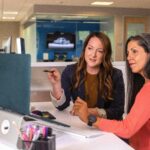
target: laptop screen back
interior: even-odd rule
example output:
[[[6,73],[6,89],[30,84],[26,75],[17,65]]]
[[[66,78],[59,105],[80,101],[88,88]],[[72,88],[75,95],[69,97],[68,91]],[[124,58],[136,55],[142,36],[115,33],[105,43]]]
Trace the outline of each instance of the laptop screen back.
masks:
[[[31,59],[29,54],[0,54],[0,108],[8,110],[22,114],[29,114],[30,102],[30,89],[31,63]]]

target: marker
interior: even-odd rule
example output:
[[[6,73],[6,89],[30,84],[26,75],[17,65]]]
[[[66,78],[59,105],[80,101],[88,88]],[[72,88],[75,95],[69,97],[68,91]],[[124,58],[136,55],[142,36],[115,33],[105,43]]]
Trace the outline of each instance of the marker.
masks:
[[[29,138],[25,132],[23,132],[22,135],[22,140],[25,141],[29,141]]]
[[[40,129],[37,129],[35,133],[34,132],[34,137],[33,135],[32,141],[34,141],[38,140],[38,139],[40,136]]]
[[[48,127],[44,126],[42,128],[41,126],[42,138],[45,139],[46,139],[48,135]]]
[[[29,149],[30,147],[30,142],[29,138],[24,131],[22,134],[22,139],[24,143],[26,148],[24,149]]]

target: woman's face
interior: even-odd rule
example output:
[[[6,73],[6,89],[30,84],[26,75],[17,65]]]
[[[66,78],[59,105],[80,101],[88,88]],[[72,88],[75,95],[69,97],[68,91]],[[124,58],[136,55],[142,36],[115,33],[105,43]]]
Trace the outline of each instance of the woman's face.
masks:
[[[127,48],[127,52],[128,54],[127,59],[129,63],[131,69],[133,73],[138,73],[142,75],[143,75],[143,70],[146,64],[148,59],[149,59],[149,54],[145,52],[144,48],[140,46],[139,46],[137,41],[130,41],[128,44]]]
[[[102,63],[104,52],[104,48],[102,42],[96,37],[92,37],[89,41],[85,49],[85,60],[87,64],[87,70],[96,69],[100,70],[99,69],[99,65]]]

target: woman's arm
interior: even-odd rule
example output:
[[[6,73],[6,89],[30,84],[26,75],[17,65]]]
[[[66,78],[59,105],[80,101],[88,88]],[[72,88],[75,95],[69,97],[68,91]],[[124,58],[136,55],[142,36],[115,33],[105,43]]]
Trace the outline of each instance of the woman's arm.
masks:
[[[54,97],[51,93],[51,90],[50,93],[50,97],[52,102],[55,107],[57,107],[61,106],[65,103],[66,99],[63,88],[62,91],[62,93],[60,99],[59,100]]]
[[[98,117],[96,122],[93,125],[101,130],[114,133],[115,134],[123,138],[129,138],[135,134],[138,130],[143,127],[150,118],[150,108],[149,110],[150,102],[149,98],[150,96],[149,88],[150,90],[150,84],[149,82],[149,86],[144,86],[140,92],[137,96],[134,104],[130,112],[126,117],[125,119],[121,121],[104,119]],[[87,105],[84,101],[79,98],[78,98],[75,103],[72,110],[72,114],[77,115],[81,118],[80,119],[86,123],[88,122],[88,118],[87,120],[88,114],[88,110]]]
[[[59,100],[62,94],[61,79],[61,75],[59,71],[57,70],[59,69],[53,68],[48,72],[48,78],[52,86],[52,88],[51,95],[58,100]]]
[[[72,80],[74,74],[75,68],[74,66],[76,65],[68,65],[63,71],[62,73],[61,80],[62,89],[64,90],[65,99],[63,104],[58,106],[57,108],[60,110],[62,110],[66,108],[70,105],[70,102],[72,98],[72,94],[71,90],[73,82],[72,84],[72,82],[73,78]]]
[[[143,127],[146,122],[150,119],[150,111],[149,107],[150,105],[150,101],[149,99],[150,95],[149,88],[150,90],[150,85],[149,83],[149,87],[143,87],[142,89],[136,97],[134,105],[132,107],[130,112],[123,121],[119,121],[111,120],[101,119],[98,126],[101,130],[112,132],[116,134],[121,137],[126,138],[128,138],[135,134],[139,129]]]

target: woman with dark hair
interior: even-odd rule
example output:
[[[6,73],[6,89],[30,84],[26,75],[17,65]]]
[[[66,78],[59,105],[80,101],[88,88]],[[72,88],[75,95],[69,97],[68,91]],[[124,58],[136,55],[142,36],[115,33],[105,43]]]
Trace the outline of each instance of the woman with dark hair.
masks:
[[[122,72],[112,66],[111,59],[112,50],[110,41],[108,37],[104,33],[100,32],[92,32],[86,39],[84,44],[83,51],[79,60],[76,64],[70,65],[67,66],[62,73],[62,77],[59,72],[56,68],[52,68],[50,73],[49,71],[48,76],[52,86],[51,97],[53,104],[60,110],[62,110],[69,106],[72,99],[74,103],[78,96],[87,103],[88,109],[89,114],[92,114],[106,118],[113,119],[118,119],[118,120],[122,119],[122,115],[124,111],[124,86]]]
[[[97,117],[93,115],[89,115],[87,105],[81,98],[77,98],[74,105],[72,110],[72,114],[77,115],[81,118],[80,119],[86,123],[91,126],[94,126],[99,129],[105,131],[112,132],[117,135],[123,138],[128,138],[130,142],[130,145],[137,150],[150,150],[150,95],[150,34],[147,33],[139,35],[133,36],[128,39],[125,47],[126,51],[127,63],[126,61],[128,72],[128,85],[129,97],[128,95],[129,103],[129,112],[125,119],[121,121],[104,119],[104,118]]]

